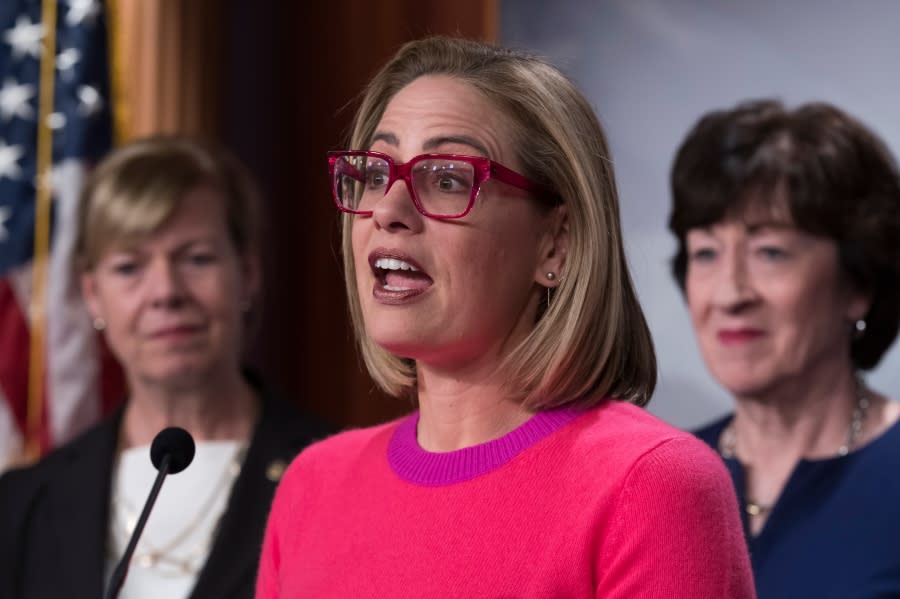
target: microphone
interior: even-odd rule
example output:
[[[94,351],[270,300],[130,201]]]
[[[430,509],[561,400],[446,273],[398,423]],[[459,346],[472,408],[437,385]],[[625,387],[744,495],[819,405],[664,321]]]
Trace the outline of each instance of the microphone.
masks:
[[[169,427],[159,432],[155,437],[150,448],[151,461],[158,471],[155,481],[124,553],[113,572],[104,599],[115,599],[124,584],[131,558],[144,527],[167,474],[175,474],[185,469],[193,460],[195,453],[195,444],[191,435],[184,429],[177,427]]]

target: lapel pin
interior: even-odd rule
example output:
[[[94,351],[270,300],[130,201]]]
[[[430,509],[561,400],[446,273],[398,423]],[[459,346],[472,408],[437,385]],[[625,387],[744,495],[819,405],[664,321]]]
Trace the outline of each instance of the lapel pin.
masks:
[[[266,469],[266,477],[273,482],[278,482],[282,476],[287,465],[284,460],[277,459],[269,464]]]

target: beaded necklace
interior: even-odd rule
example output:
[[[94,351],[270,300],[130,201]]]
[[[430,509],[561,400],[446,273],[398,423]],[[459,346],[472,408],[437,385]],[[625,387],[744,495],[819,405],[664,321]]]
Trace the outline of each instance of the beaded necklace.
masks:
[[[856,446],[863,428],[870,403],[869,399],[862,390],[864,386],[860,385],[856,403],[848,428],[845,442],[837,449],[835,457],[847,456]],[[719,453],[724,458],[735,458],[736,436],[732,419],[722,432],[719,439]],[[775,504],[765,504],[754,500],[748,495],[745,501],[744,509],[749,516],[755,517],[767,514],[772,510]]]

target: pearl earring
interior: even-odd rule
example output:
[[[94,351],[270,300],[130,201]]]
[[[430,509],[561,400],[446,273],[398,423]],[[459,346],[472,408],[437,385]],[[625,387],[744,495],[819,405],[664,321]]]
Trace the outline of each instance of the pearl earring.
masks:
[[[865,319],[859,319],[855,321],[855,337],[858,338],[862,337],[865,332],[867,328],[867,325]]]
[[[106,326],[107,326],[105,320],[97,316],[92,322],[93,328],[97,331],[101,331],[105,330]]]
[[[553,272],[551,271],[546,273],[546,278],[551,281],[555,280],[556,278],[556,274]]]

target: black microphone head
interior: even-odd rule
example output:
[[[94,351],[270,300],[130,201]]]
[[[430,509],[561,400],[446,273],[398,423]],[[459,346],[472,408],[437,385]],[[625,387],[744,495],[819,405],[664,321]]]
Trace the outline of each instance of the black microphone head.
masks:
[[[177,427],[168,427],[159,432],[155,437],[150,448],[151,460],[155,468],[159,469],[166,454],[171,455],[168,472],[174,474],[183,471],[192,461],[195,454],[195,444],[191,435],[184,429]]]

